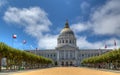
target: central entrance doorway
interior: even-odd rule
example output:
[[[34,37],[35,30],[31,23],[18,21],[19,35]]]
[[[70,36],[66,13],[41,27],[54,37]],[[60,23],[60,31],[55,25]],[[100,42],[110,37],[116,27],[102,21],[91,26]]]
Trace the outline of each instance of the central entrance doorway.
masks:
[[[61,65],[64,66],[64,62],[62,62]]]
[[[72,60],[70,63],[70,66],[73,66]]]
[[[69,66],[68,62],[66,62],[66,66]]]
[[[74,66],[74,65],[72,61],[62,61],[61,64],[61,66]]]

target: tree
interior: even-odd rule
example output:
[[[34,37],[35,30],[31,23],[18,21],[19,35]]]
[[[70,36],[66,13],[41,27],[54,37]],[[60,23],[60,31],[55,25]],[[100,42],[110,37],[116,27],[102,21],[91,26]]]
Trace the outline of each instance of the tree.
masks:
[[[36,68],[36,65],[38,65],[38,66],[42,64],[42,65],[51,64],[52,64],[52,60],[44,57],[40,56],[27,52],[13,48],[1,42],[0,45],[0,72],[1,70],[1,60],[2,58],[6,58],[7,65],[6,66],[7,71],[9,67],[11,71],[12,66],[13,68],[14,66],[14,70],[19,69],[24,66],[26,68]],[[16,68],[17,67],[19,68]]]

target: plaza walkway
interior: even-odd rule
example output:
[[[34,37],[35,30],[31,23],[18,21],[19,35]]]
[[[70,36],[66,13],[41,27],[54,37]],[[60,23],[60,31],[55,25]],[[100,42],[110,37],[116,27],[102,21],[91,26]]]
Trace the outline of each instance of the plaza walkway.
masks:
[[[105,71],[93,69],[87,68],[71,67],[55,67],[53,68],[49,68],[37,70],[26,71],[15,73],[7,74],[10,75],[120,75],[120,72],[116,73],[117,72],[112,72],[105,70]]]

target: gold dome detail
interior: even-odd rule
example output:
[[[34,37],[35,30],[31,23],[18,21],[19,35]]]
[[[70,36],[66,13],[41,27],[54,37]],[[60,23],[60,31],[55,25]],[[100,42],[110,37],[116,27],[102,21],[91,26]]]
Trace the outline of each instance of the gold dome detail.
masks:
[[[61,31],[60,33],[62,34],[63,33],[73,33],[73,31],[69,28],[69,24],[67,19],[64,27]]]

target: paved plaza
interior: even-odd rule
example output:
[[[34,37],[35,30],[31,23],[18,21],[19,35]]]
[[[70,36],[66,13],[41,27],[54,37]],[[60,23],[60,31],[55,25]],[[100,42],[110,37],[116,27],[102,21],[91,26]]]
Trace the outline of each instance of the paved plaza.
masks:
[[[1,75],[120,75],[120,72],[118,71],[103,70],[94,69],[88,68],[73,67],[56,67],[52,68],[48,68],[36,70],[23,71],[19,72],[7,73],[9,74],[5,73],[7,74],[0,74]]]

